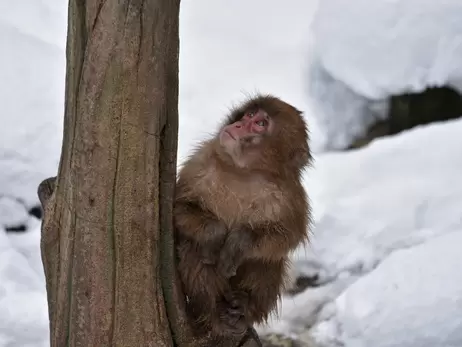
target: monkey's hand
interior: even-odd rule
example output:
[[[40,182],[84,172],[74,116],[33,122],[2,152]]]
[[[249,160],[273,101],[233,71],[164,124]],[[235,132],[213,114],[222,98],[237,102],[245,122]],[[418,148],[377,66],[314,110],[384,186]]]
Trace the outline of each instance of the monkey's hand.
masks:
[[[219,258],[217,266],[217,270],[219,274],[228,279],[236,275],[237,268],[238,268],[241,262],[239,258],[238,253],[233,251],[232,249],[227,248],[220,251]]]
[[[245,257],[247,250],[252,247],[253,236],[250,230],[242,228],[243,229],[233,229],[229,231],[222,247],[220,251],[217,269],[220,274],[226,278],[230,278],[235,275],[238,268],[242,263]]]
[[[203,240],[203,242],[199,244],[203,264],[213,265],[217,265],[219,262],[220,253],[220,249],[224,241],[227,231],[227,229],[224,223],[218,220],[209,220],[204,223],[204,234],[208,235],[208,239]]]

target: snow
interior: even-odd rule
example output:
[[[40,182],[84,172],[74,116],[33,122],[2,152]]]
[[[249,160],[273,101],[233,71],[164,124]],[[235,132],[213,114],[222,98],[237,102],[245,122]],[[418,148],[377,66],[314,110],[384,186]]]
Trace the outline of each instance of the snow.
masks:
[[[437,237],[431,242],[426,242],[416,247],[394,252],[382,263],[378,269],[355,283],[337,299],[337,319],[342,328],[343,339],[348,346],[372,346],[381,347],[390,346],[390,335],[395,346],[459,346],[461,342],[462,316],[459,314],[462,310],[462,274],[460,267],[462,256],[460,249],[462,242],[462,232],[460,231]]]
[[[462,142],[459,135],[462,131],[462,121],[452,121],[426,127],[422,127],[385,139],[375,141],[367,148],[340,154],[327,154],[316,158],[316,170],[312,170],[306,181],[307,191],[318,182],[327,182],[318,190],[311,194],[316,215],[316,229],[313,233],[311,249],[319,262],[323,264],[327,272],[358,271],[371,268],[383,257],[397,248],[408,247],[424,241],[428,238],[460,228],[462,222],[458,203],[462,198],[462,185],[458,184],[462,167],[462,156],[460,152]],[[344,232],[357,229],[354,233]]]
[[[430,86],[449,85],[462,92],[462,22],[459,17],[462,12],[462,2],[458,0],[449,0],[441,2],[430,0],[382,0],[378,1],[360,0],[349,1],[337,0],[324,0],[320,2],[312,24],[312,34],[308,80],[308,92],[313,103],[315,114],[325,137],[322,146],[326,149],[344,148],[355,138],[363,133],[372,122],[383,117],[386,110],[381,104],[378,110],[369,110],[378,102],[386,100],[389,96],[409,92],[419,92]]]
[[[62,135],[65,53],[66,2],[17,0],[13,2],[1,2],[0,7],[0,46],[2,50],[0,57],[0,93],[2,100],[0,139],[0,347],[48,347],[48,315],[44,279],[39,247],[40,235],[40,222],[29,216],[27,210],[38,203],[37,186],[41,180],[56,173],[60,152]],[[3,228],[25,224],[29,229],[28,233],[6,234]]]
[[[43,4],[39,1],[24,1],[4,2],[0,5],[0,47],[3,47],[0,57],[1,80],[0,85],[0,95],[2,95],[2,110],[0,114],[1,130],[0,173],[0,200],[5,196],[14,197],[19,200],[28,208],[39,203],[36,190],[41,180],[56,173],[60,152],[62,135],[65,59],[63,36],[56,33],[65,30],[65,22],[61,16],[57,16],[51,6]],[[7,202],[0,201],[0,215],[4,216]],[[50,43],[53,36],[60,37],[60,41]]]
[[[462,217],[460,210],[462,187],[459,183],[462,166],[462,137],[462,119],[417,128],[395,136],[375,141],[367,148],[346,153],[320,154],[316,159],[316,167],[306,179],[306,189],[322,183],[322,188],[312,192],[316,220],[309,249],[299,249],[294,258],[299,272],[308,276],[318,273],[321,287],[308,290],[292,298],[285,298],[281,308],[281,321],[273,320],[268,327],[262,327],[262,331],[273,331],[300,334],[309,329],[318,346],[379,347],[444,346],[450,347],[462,345],[462,319],[459,314],[462,307],[462,282],[460,242],[462,238]]]
[[[1,225],[8,227],[24,224],[29,218],[28,212],[24,206],[24,202],[13,196],[0,196],[0,221]]]
[[[11,241],[4,230],[0,230],[0,338],[0,347],[42,347],[49,346],[48,337],[48,317],[46,297],[44,286],[43,270],[38,266],[41,262],[39,250],[39,229],[39,222],[35,222],[35,229],[30,234],[16,235]],[[15,244],[21,246],[16,249]]]
[[[460,173],[462,169],[462,120],[426,126],[375,141],[366,148],[342,153],[316,153],[314,167],[307,172],[304,182],[313,203],[315,222],[310,245],[294,253],[294,275],[317,277],[318,287],[309,288],[294,297],[283,297],[278,319],[258,328],[262,332],[278,332],[312,342],[315,347],[408,347],[454,347],[462,345],[462,280],[460,271],[462,231]],[[405,90],[418,90],[435,83],[450,83],[460,89],[461,24],[455,19],[461,5],[451,0],[433,6],[429,0],[418,0],[342,1],[322,0],[316,13],[317,1],[289,0],[285,2],[257,0],[253,1],[198,0],[182,2],[181,10],[179,163],[183,160],[194,143],[214,130],[228,108],[255,91],[274,93],[303,110],[311,128],[312,148],[341,147],[375,120],[383,117],[387,109],[386,96]],[[52,0],[19,0],[0,7],[0,45],[5,48],[0,56],[0,91],[3,96],[0,140],[0,347],[43,347],[48,345],[48,323],[45,284],[40,254],[40,222],[28,215],[27,210],[38,203],[36,188],[41,180],[56,173],[61,147],[63,112],[66,24],[67,10],[65,3]],[[24,223],[29,231],[23,233],[5,233],[5,227]]]

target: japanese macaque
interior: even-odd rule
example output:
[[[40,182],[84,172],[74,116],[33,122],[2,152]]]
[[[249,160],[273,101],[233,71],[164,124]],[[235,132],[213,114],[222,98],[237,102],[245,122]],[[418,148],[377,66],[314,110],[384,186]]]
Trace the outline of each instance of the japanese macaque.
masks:
[[[311,163],[307,127],[299,110],[273,96],[258,96],[249,100],[232,112],[215,137],[201,144],[179,171],[174,208],[174,221],[179,273],[187,299],[187,310],[199,328],[205,329],[215,335],[243,335],[251,324],[265,322],[271,312],[275,309],[286,280],[290,252],[308,240],[308,230],[310,222],[310,210],[307,196],[301,182],[302,171]]]

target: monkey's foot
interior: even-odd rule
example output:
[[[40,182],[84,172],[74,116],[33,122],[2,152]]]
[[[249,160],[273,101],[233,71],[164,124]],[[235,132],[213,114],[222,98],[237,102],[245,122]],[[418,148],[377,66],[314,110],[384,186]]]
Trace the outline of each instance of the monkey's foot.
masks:
[[[249,299],[240,292],[236,292],[236,294],[232,294],[221,303],[218,314],[219,316],[219,323],[217,328],[222,331],[221,334],[237,336],[243,336],[246,332],[248,327],[248,323],[245,316],[245,307],[244,302]]]
[[[226,311],[221,313],[220,315],[218,324],[215,328],[218,332],[219,335],[223,335],[242,336],[246,333],[248,326],[247,322],[244,316],[240,314],[236,311],[230,311]]]

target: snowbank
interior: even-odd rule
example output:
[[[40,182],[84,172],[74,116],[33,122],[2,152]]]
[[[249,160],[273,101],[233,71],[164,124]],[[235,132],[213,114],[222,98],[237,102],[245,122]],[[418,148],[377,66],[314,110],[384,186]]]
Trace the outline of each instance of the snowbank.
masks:
[[[390,255],[375,271],[354,283],[336,302],[337,310],[337,321],[333,322],[341,333],[342,339],[347,346],[362,347],[387,347],[391,346],[410,347],[418,346],[425,347],[460,346],[462,342],[462,272],[460,268],[462,261],[462,254],[460,250],[462,243],[462,230],[456,231],[409,249],[399,250]]]
[[[460,177],[462,170],[462,119],[414,129],[389,138],[378,140],[366,148],[346,153],[323,154],[316,158],[316,170],[312,171],[306,181],[307,190],[320,184],[322,188],[311,192],[317,219],[310,247],[299,251],[295,258],[298,271],[311,277],[316,272],[319,276],[319,283],[324,285],[283,301],[281,321],[270,324],[270,330],[303,334],[307,328],[316,326],[311,332],[320,346],[334,347],[341,343],[349,347],[375,346],[386,347],[397,346],[450,347],[462,344],[462,318],[456,315],[462,310],[462,276],[459,269],[462,262],[462,255],[459,251],[462,237],[462,221],[460,207],[462,192]],[[331,299],[343,293],[337,300]]]
[[[374,1],[362,0],[345,1],[333,0],[325,0],[320,2],[312,24],[312,50],[310,54],[308,90],[314,104],[315,114],[325,134],[324,145],[327,149],[344,147],[356,136],[363,133],[367,126],[375,120],[383,117],[386,110],[382,105],[375,111],[375,101],[385,100],[390,95],[406,92],[419,92],[430,86],[450,85],[462,92],[462,22],[459,17],[462,12],[462,2],[455,0],[440,2],[429,0]]]

